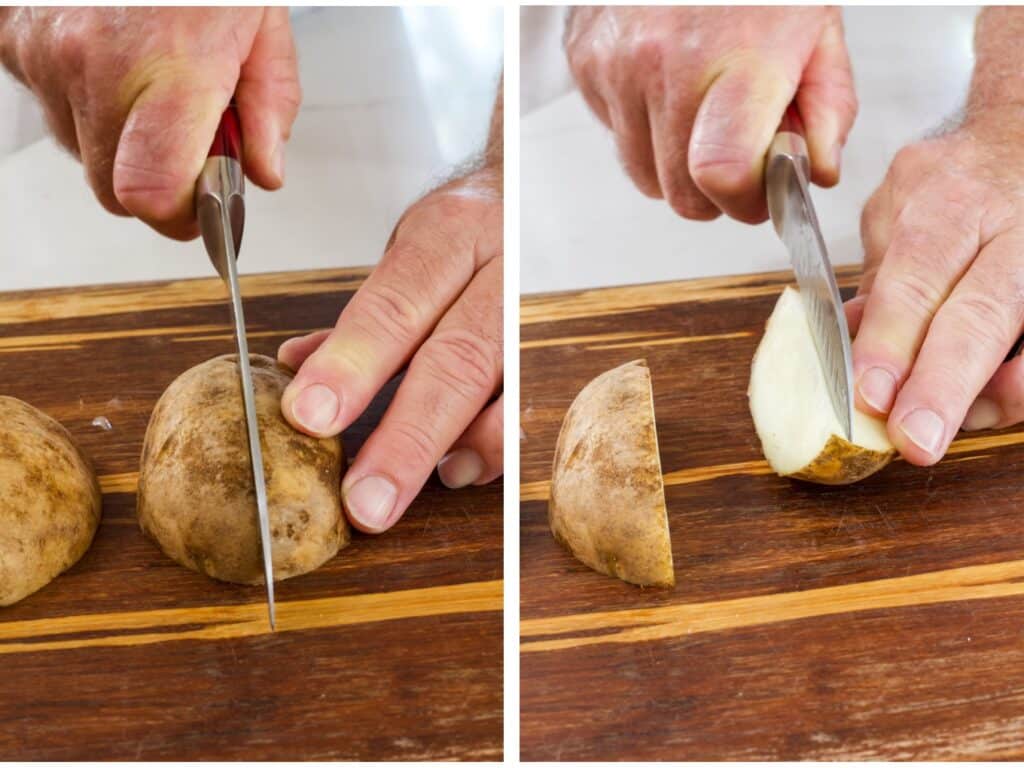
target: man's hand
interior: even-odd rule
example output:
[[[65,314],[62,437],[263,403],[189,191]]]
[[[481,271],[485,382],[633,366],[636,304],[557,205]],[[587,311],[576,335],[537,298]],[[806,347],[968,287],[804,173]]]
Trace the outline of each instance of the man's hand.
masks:
[[[335,435],[356,420],[379,390],[406,365],[408,370],[381,422],[359,452],[342,481],[345,510],[355,527],[374,534],[390,528],[402,515],[438,464],[442,481],[450,487],[484,484],[502,473],[502,398],[493,399],[501,391],[503,368],[502,309],[503,305],[502,206],[499,178],[488,168],[434,191],[412,206],[403,216],[379,265],[344,309],[334,329],[287,341],[279,350],[279,361],[299,371],[282,397],[282,413],[298,430],[317,436]]]
[[[596,7],[574,8],[567,23],[565,43],[571,69],[589,106],[614,133],[621,161],[636,186],[647,196],[666,199],[676,212],[689,219],[710,220],[722,213],[753,224],[768,218],[763,187],[763,159],[787,106],[794,98],[806,126],[814,182],[828,187],[839,179],[841,151],[858,109],[839,9],[818,7]]]
[[[282,396],[281,412],[296,429],[315,436],[335,436],[358,418],[381,388],[404,368],[405,376],[375,431],[367,439],[342,480],[342,497],[347,516],[357,529],[376,534],[389,529],[404,513],[436,467],[443,483],[450,488],[487,484],[503,473],[503,92],[500,88],[491,119],[487,146],[479,169],[440,187],[413,204],[399,220],[379,264],[343,310],[334,328],[284,342],[277,358],[298,372]]]
[[[857,296],[846,304],[855,337],[853,345],[857,406],[866,412],[888,416],[888,436],[909,462],[926,467],[941,459],[959,428],[976,429],[1007,426],[1024,419],[1024,357],[1002,362],[1024,326],[1024,161],[1020,148],[1024,132],[1024,108],[1011,106],[972,114],[955,132],[907,147],[897,155],[883,183],[868,202],[861,220],[866,269]]]
[[[885,179],[864,208],[861,225],[866,267],[857,296],[847,303],[847,315],[856,337],[853,344],[856,406],[864,411],[888,417],[888,434],[902,455],[911,463],[927,467],[942,458],[958,429],[1005,427],[1024,419],[1024,358],[1003,362],[1024,326],[1024,103],[1012,91],[1020,78],[1003,76],[1008,68],[1017,73],[1021,65],[1018,40],[1024,29],[1024,13],[1019,9],[987,9],[981,13],[977,35],[977,63],[966,115],[961,125],[949,133],[911,145],[897,155]]]
[[[193,189],[223,111],[234,96],[240,113],[245,154],[243,163],[250,180],[267,189],[279,188],[283,181],[283,149],[301,100],[294,46],[286,8],[12,8],[0,10],[0,61],[38,96],[54,135],[82,161],[89,184],[104,207],[115,214],[136,216],[163,234],[185,240],[199,234],[194,214]]]

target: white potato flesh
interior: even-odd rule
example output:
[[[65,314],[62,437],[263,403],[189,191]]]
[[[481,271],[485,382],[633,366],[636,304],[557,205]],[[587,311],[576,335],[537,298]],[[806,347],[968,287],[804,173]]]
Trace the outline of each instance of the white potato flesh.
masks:
[[[853,409],[852,444],[841,437],[843,430],[832,405],[802,300],[797,290],[787,287],[780,297],[768,321],[765,332],[754,358],[748,392],[751,411],[766,459],[779,475],[793,476],[804,473],[828,451],[837,451],[832,457],[847,467],[831,479],[805,477],[826,482],[852,482],[863,477],[864,461],[879,463],[871,471],[879,470],[893,453],[893,447],[887,436],[885,422]],[[850,469],[846,454],[859,463],[855,472]]]

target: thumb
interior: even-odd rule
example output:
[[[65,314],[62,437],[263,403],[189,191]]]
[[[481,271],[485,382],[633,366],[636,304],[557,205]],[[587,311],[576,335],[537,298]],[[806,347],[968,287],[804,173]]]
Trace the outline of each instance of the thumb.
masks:
[[[284,145],[289,136],[301,102],[301,93],[295,47],[287,7],[267,8],[248,57],[242,65],[235,96],[241,119],[246,174],[256,184],[267,189],[276,189],[284,183]]]
[[[711,83],[698,110],[694,123],[688,153],[688,165],[693,180],[702,193],[724,212],[736,219],[750,223],[762,222],[767,215],[763,183],[764,157],[786,107],[792,99],[794,78],[786,76],[786,63],[754,56],[731,60]]]
[[[822,186],[832,186],[839,180],[842,150],[857,113],[858,104],[850,61],[844,38],[841,19],[836,15],[836,19],[825,27],[804,71],[796,98],[798,107],[805,124],[812,169],[812,180]]]
[[[199,234],[194,214],[194,186],[203,166],[218,122],[232,94],[220,87],[203,85],[213,81],[207,74],[179,61],[166,60],[157,68],[146,73],[131,106],[117,145],[113,170],[113,192],[118,201],[128,212],[142,220],[164,235],[178,239],[189,239]]]

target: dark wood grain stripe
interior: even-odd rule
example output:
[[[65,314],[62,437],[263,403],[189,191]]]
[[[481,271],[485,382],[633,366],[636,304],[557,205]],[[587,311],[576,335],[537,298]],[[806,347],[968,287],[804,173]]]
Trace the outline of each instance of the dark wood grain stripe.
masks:
[[[0,623],[0,654],[30,653],[88,647],[133,646],[184,640],[221,640],[270,633],[265,604],[260,602],[229,606],[214,606],[116,613],[89,614]],[[277,604],[277,632],[288,632],[447,614],[502,611],[503,605],[502,580],[494,580],[388,592],[283,602]],[[88,637],[24,641],[30,638],[58,638],[63,635],[87,633]],[[136,630],[166,629],[166,631],[131,633]]]

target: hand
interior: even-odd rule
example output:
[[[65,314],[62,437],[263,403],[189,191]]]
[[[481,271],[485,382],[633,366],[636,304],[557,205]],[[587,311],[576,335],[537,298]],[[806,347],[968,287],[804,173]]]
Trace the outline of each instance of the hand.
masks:
[[[847,303],[847,314],[856,337],[853,344],[856,405],[865,412],[888,416],[888,435],[903,456],[913,464],[928,466],[941,459],[959,428],[978,429],[1008,426],[1024,419],[1024,358],[1002,362],[1024,326],[1024,159],[1019,105],[975,112],[954,132],[906,147],[895,158],[884,181],[865,206],[861,225],[866,267],[857,296]]]
[[[641,192],[653,198],[665,198],[676,212],[687,219],[710,220],[722,213],[754,224],[768,218],[763,186],[763,160],[785,110],[795,96],[807,133],[814,182],[826,187],[838,182],[840,154],[858,109],[839,9],[816,7],[597,7],[574,8],[567,23],[565,41],[570,67],[589,106],[613,132],[623,167]]]
[[[353,461],[342,481],[343,504],[353,525],[368,533],[382,533],[399,519],[437,466],[442,482],[451,488],[488,483],[500,475],[503,467],[502,397],[494,398],[501,390],[503,367],[503,308],[502,203],[500,169],[486,168],[428,194],[404,213],[379,265],[343,310],[334,329],[287,341],[279,348],[279,361],[298,371],[282,398],[282,413],[295,428],[315,436],[337,435],[362,413],[377,392],[407,364],[406,374],[382,420]]]
[[[283,149],[301,100],[294,46],[286,8],[25,8],[0,10],[0,61],[34,92],[57,139],[82,161],[88,181],[103,207],[116,214],[136,216],[163,234],[186,240],[199,234],[194,214],[193,191],[222,113],[234,95],[240,113],[245,154],[243,164],[251,181],[270,190],[283,184]]]

